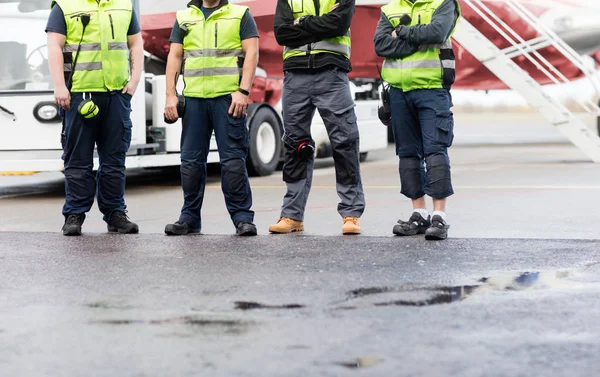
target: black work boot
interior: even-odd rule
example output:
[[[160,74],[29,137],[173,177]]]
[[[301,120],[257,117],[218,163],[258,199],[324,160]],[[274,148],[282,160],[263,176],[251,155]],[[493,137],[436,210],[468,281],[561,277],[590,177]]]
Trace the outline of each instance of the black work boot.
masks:
[[[134,234],[139,232],[138,225],[130,221],[127,215],[120,211],[114,211],[111,216],[110,221],[108,224],[108,232],[116,232],[124,234]]]
[[[423,218],[421,214],[417,212],[413,212],[413,213],[408,221],[399,220],[397,225],[395,225],[393,229],[393,233],[400,236],[413,236],[419,234],[424,234],[431,224],[430,221],[430,216],[426,219]]]
[[[82,234],[81,228],[85,218],[85,214],[71,214],[66,217],[65,222],[62,228],[62,232],[64,236],[78,236]]]
[[[257,234],[257,229],[255,225],[253,223],[249,222],[239,222],[236,228],[236,233],[241,236],[256,236]]]
[[[168,235],[184,235],[194,233],[199,233],[200,231],[199,229],[191,228],[188,223],[187,223],[183,221],[178,221],[174,223],[166,225],[165,229],[165,233]]]
[[[424,237],[428,240],[445,240],[447,237],[447,231],[450,227],[442,217],[438,215],[434,215],[431,221],[431,226],[427,230]]]

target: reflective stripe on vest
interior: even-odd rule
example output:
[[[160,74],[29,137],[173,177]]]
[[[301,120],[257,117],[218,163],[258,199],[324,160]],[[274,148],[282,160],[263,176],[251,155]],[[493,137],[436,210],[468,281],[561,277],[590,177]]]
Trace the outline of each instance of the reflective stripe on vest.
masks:
[[[458,14],[457,20],[446,41],[440,44],[421,45],[415,53],[403,59],[386,58],[382,68],[382,74],[383,80],[392,86],[407,91],[425,89],[450,88],[454,81],[456,64],[451,39],[458,20],[461,16],[460,4],[455,0],[455,4]],[[444,0],[422,0],[411,4],[404,0],[389,3],[381,9],[384,14],[393,26],[398,27],[402,14],[410,14],[413,21],[409,26],[429,24],[434,13]]]
[[[190,58],[207,57],[233,57],[244,56],[243,49],[234,49],[230,50],[224,49],[200,49],[198,50],[190,50],[184,52],[184,59]]]
[[[58,4],[63,12],[67,28],[67,33],[63,53],[65,78],[70,77],[73,70],[73,63],[77,58],[75,70],[72,76],[71,92],[101,92],[122,90],[130,78],[130,68],[128,42],[128,31],[132,15],[132,0],[114,0],[97,2],[89,0],[53,0],[50,5]],[[80,16],[84,14],[90,15],[90,20],[84,32],[83,24]]]
[[[325,39],[321,41],[294,48],[284,47],[283,60],[296,56],[304,56],[311,54],[329,53],[342,55],[349,59],[351,55],[351,48],[350,29],[345,35],[337,37]],[[315,9],[315,0],[287,0],[292,10],[295,20],[304,16],[320,16],[329,13],[331,7],[338,2],[335,0],[321,0],[319,3],[319,9]]]
[[[185,24],[188,30],[183,41],[184,59],[183,78],[185,83],[184,96],[199,98],[213,98],[233,93],[238,90],[242,74],[242,69],[239,59],[244,57],[240,35],[241,20],[249,7],[227,4],[220,7],[205,20],[203,12],[194,5],[189,5],[187,9],[177,12],[177,22],[180,26]]]

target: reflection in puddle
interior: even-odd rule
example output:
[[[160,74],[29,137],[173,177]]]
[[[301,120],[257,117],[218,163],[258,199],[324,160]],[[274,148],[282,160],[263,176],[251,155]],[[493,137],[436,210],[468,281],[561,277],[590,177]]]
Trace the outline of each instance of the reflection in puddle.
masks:
[[[243,310],[260,309],[295,309],[304,308],[305,305],[296,304],[276,305],[267,305],[255,302],[241,301],[237,301],[233,304],[235,304],[235,309]]]
[[[378,364],[382,363],[384,361],[383,359],[373,358],[358,358],[357,360],[350,362],[340,362],[335,364],[342,366],[343,366],[350,369],[356,369],[369,367]]]
[[[394,288],[392,287],[379,287],[361,288],[347,292],[348,299],[354,299],[362,297],[392,293],[401,294],[407,294],[424,293],[429,295],[428,297],[413,299],[401,299],[374,303],[373,306],[426,306],[451,303],[461,301],[465,299],[476,292],[479,293],[487,291],[518,291],[530,289],[540,289],[557,287],[561,286],[559,280],[569,277],[569,271],[551,271],[547,272],[528,272],[516,274],[510,274],[491,277],[485,277],[478,280],[481,285],[447,286],[420,287],[416,286]],[[339,310],[351,310],[356,307],[346,306],[344,307],[338,307]]]

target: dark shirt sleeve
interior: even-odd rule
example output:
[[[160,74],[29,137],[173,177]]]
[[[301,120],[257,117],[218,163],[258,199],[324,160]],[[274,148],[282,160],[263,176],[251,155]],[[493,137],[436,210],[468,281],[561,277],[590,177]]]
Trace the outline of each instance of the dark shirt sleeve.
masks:
[[[423,25],[404,26],[400,26],[397,30],[398,37],[411,43],[417,45],[436,44],[440,44],[446,41],[456,22],[457,16],[455,0],[445,0],[433,14],[431,23]]]
[[[170,43],[174,43],[183,44],[183,36],[179,27],[179,25],[177,19],[176,19],[174,23],[173,27],[169,41]]]
[[[394,31],[394,27],[382,12],[377,27],[374,38],[374,45],[376,54],[381,57],[390,58],[404,58],[418,51],[418,46],[412,44],[405,40],[392,37],[392,32]]]
[[[59,33],[66,36],[67,32],[67,28],[66,23],[63,12],[59,5],[55,4],[52,9],[49,16],[45,32],[54,32]]]
[[[294,19],[292,10],[287,0],[278,0],[274,20],[274,31],[275,37],[279,45],[294,48],[315,42],[315,37],[309,32],[294,24]]]
[[[337,9],[321,16],[308,16],[301,24],[302,29],[314,35],[315,39],[318,41],[329,38],[344,36],[348,31],[351,25],[352,18],[355,12],[355,0],[339,0],[339,5]]]
[[[240,36],[241,40],[252,38],[259,37],[257,26],[255,21],[249,10],[247,10],[243,17],[241,21],[240,28]]]
[[[135,10],[132,11],[132,16],[128,31],[128,36],[134,35],[140,33],[141,31],[140,23],[137,14]]]

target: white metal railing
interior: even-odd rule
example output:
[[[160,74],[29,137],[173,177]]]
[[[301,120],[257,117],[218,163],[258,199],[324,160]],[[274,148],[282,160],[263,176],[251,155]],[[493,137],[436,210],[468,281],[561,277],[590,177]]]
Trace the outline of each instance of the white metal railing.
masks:
[[[541,35],[528,41],[524,40],[519,34],[480,0],[464,0],[478,15],[512,45],[500,51],[511,59],[522,55],[555,84],[567,84],[572,82],[540,53],[538,51],[543,48],[552,46],[585,75],[598,95],[600,96],[600,85],[598,75],[598,71],[586,65],[585,59],[565,42],[552,30],[521,4],[514,0],[502,0],[506,5]],[[592,98],[581,100],[576,96],[572,96],[580,107],[590,115],[600,116],[600,108]]]

